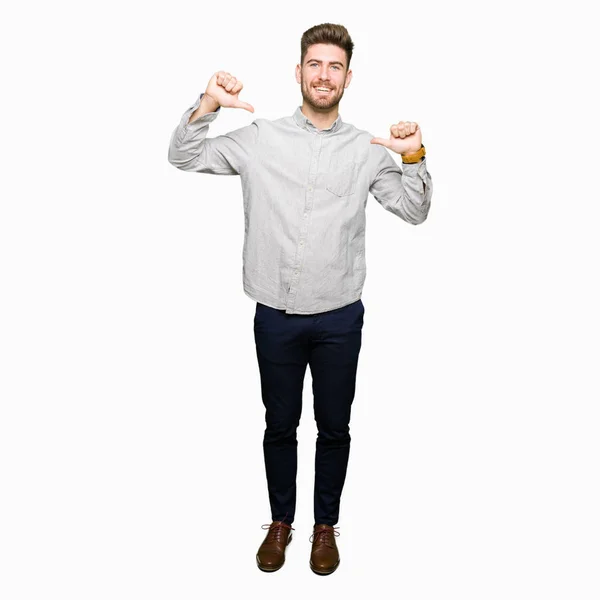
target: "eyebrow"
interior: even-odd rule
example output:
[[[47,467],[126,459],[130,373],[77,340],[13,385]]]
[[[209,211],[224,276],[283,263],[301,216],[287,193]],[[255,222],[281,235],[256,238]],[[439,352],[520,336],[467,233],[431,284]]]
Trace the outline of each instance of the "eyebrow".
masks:
[[[306,63],[313,62],[321,63],[324,62],[318,59],[310,59],[306,61]],[[344,64],[342,62],[338,61],[333,61],[328,64],[337,64],[342,66],[343,68],[344,66]]]

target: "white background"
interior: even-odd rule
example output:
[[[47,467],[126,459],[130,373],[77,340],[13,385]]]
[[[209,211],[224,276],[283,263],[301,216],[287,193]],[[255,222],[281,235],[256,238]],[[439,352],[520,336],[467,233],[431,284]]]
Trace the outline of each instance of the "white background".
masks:
[[[273,2],[58,3],[24,5],[3,17],[2,163],[0,233],[0,393],[0,595],[4,599],[129,599],[334,596],[414,599],[599,598],[600,524],[598,370],[598,118],[596,30],[585,3],[369,2],[351,6],[344,2],[277,4]],[[353,79],[339,107],[343,120],[386,138],[392,123],[409,119],[421,124],[434,191],[429,219],[415,228],[368,200],[364,335],[351,423],[352,446],[339,523],[341,566],[331,577],[317,577],[309,569],[315,427],[308,369],[299,442],[298,502],[293,540],[283,569],[270,575],[257,570],[254,557],[270,519],[262,450],[264,416],[253,334],[254,303],[242,290],[243,211],[240,178],[181,173],[166,161],[170,134],[216,70],[226,69],[245,83],[242,95],[257,111],[224,109],[209,131],[212,137],[260,119],[291,115],[302,99],[294,76],[303,31],[323,21],[345,24],[354,40]]]

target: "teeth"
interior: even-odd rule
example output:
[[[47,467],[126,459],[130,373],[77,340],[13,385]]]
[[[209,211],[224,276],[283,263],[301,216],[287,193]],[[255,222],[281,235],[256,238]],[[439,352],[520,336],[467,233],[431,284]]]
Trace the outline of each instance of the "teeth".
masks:
[[[330,91],[330,88],[315,88],[319,91]]]

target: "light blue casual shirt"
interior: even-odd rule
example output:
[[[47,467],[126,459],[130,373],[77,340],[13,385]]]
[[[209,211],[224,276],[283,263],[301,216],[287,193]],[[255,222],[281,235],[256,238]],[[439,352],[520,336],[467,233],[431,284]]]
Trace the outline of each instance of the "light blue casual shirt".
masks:
[[[221,175],[240,175],[245,219],[242,274],[244,291],[253,300],[291,314],[313,314],[332,310],[357,301],[361,296],[366,274],[365,236],[366,218],[365,210],[369,192],[387,210],[410,224],[421,224],[428,215],[432,193],[432,183],[424,157],[419,163],[399,165],[384,146],[369,143],[374,135],[342,121],[341,113],[329,128],[320,130],[303,114],[299,105],[293,115],[273,120],[258,118],[249,125],[212,138],[207,137],[209,125],[220,113],[221,107],[188,124],[189,118],[200,104],[202,93],[193,105],[185,111],[171,137],[168,160],[180,170]]]

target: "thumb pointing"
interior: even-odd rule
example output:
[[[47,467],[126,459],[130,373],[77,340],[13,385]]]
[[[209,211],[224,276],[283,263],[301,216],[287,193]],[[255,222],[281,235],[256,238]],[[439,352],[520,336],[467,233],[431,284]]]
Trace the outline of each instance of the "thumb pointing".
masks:
[[[390,140],[382,138],[374,138],[369,142],[372,144],[379,144],[385,146],[386,148],[390,148],[391,147]]]
[[[237,108],[242,108],[249,111],[250,112],[254,113],[254,107],[248,103],[242,101],[238,101],[238,103],[234,106]]]

